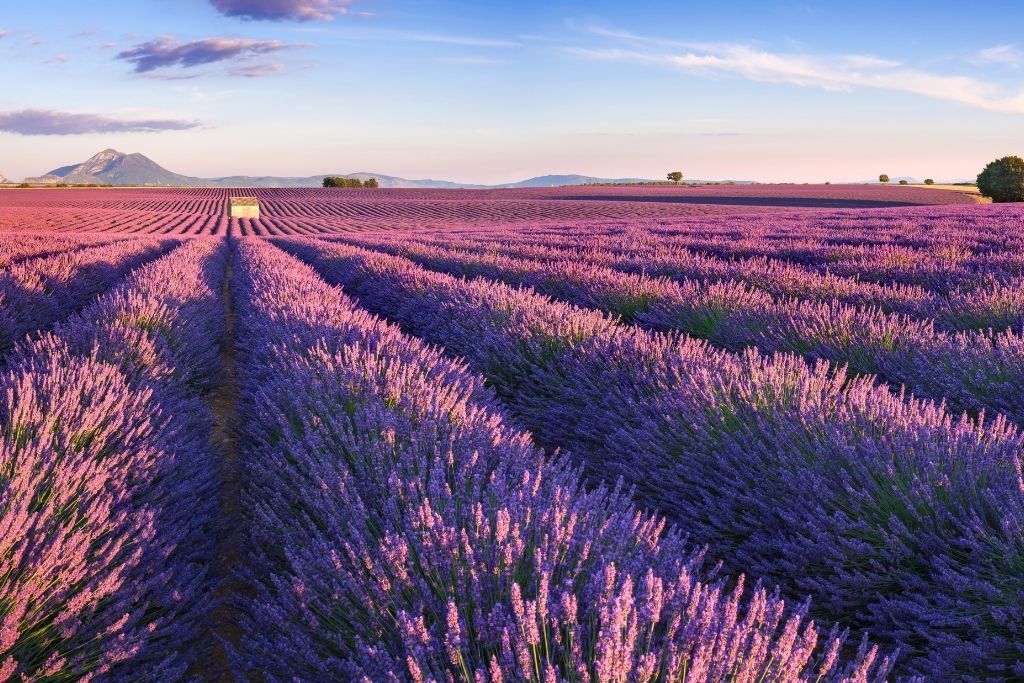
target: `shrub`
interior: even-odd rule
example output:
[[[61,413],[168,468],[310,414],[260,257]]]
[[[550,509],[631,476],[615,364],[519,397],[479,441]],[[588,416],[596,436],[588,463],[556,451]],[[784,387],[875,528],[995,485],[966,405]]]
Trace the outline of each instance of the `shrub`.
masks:
[[[899,183],[899,185],[907,185],[910,183],[906,180],[900,180]]]
[[[362,183],[357,179],[348,178],[337,176],[329,176],[324,178],[323,183],[323,187],[328,188],[358,188],[362,187]]]
[[[924,180],[924,184],[927,185],[931,185],[935,184],[935,183],[934,179],[928,178]]]
[[[977,185],[984,196],[992,198],[994,202],[1024,202],[1024,159],[1017,156],[1007,156],[989,163],[977,177]]]

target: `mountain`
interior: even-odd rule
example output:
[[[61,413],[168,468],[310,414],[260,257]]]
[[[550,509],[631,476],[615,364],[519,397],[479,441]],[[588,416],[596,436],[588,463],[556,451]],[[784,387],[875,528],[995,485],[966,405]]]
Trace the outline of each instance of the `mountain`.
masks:
[[[150,185],[162,186],[179,185],[194,185],[195,179],[168,171],[142,154],[125,154],[112,149],[106,149],[80,164],[58,168],[39,178],[28,178],[25,182],[49,184],[59,183],[76,184]]]
[[[515,183],[489,186],[430,179],[409,179],[393,176],[363,172],[346,174],[330,173],[301,177],[255,176],[234,176],[215,178],[201,178],[182,175],[167,170],[140,153],[126,154],[108,148],[80,164],[57,168],[42,176],[24,179],[29,184],[105,184],[121,186],[249,187],[275,187],[292,188],[321,186],[323,178],[328,175],[335,175],[363,180],[374,176],[382,188],[478,189],[489,188],[528,188],[598,183],[647,182],[641,179],[607,179],[578,175],[549,175],[532,178]]]
[[[10,181],[4,176],[2,172],[0,172],[0,184],[9,183]]]

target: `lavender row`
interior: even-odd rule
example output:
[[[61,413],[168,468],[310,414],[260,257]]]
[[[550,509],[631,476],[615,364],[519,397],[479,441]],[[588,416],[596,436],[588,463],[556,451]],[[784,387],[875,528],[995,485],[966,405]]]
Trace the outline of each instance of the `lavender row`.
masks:
[[[271,680],[575,680],[714,681],[883,680],[890,665],[868,646],[846,667],[836,662],[845,635],[820,636],[801,608],[791,610],[760,586],[751,591],[701,572],[702,554],[688,551],[681,536],[658,519],[636,510],[619,490],[587,490],[564,456],[547,460],[524,433],[510,428],[482,379],[440,353],[366,313],[300,263],[262,241],[240,241],[236,283],[238,347],[242,355],[242,436],[247,455],[243,484],[249,540],[245,576],[256,588],[243,605],[245,634],[238,667]]]
[[[937,333],[931,324],[903,316],[838,304],[788,299],[779,300],[739,282],[700,283],[629,274],[572,260],[544,262],[415,245],[401,239],[372,239],[376,248],[412,259],[425,267],[465,277],[484,277],[531,289],[583,307],[598,308],[657,331],[680,330],[735,352],[754,346],[764,352],[795,352],[812,361],[823,360],[848,367],[853,373],[879,376],[897,386],[903,385],[920,397],[947,402],[952,412],[1001,413],[1024,425],[1024,337],[1014,332]],[[365,238],[348,238],[344,242],[367,243]]]
[[[527,238],[508,236],[468,239],[455,234],[425,237],[406,237],[426,244],[542,260],[568,260],[583,261],[633,274],[669,277],[676,280],[692,280],[709,284],[717,282],[741,281],[774,296],[799,298],[877,308],[892,313],[903,313],[933,324],[941,331],[993,330],[1018,329],[1024,326],[1024,277],[1009,277],[1002,282],[992,279],[983,281],[973,288],[940,295],[915,285],[869,282],[828,272],[818,273],[792,263],[761,257],[730,260],[666,246],[638,253],[634,251],[621,253],[592,244],[583,235],[564,239],[562,246],[536,242]],[[383,238],[366,236],[367,244]]]
[[[1020,437],[999,418],[986,426],[954,418],[931,403],[903,399],[867,379],[852,379],[821,364],[811,368],[796,356],[718,353],[699,341],[656,335],[620,325],[605,316],[497,283],[463,280],[426,270],[402,258],[319,241],[285,240],[283,246],[313,264],[329,281],[344,285],[368,307],[402,324],[406,330],[466,358],[471,367],[485,374],[511,409],[544,445],[570,447],[596,478],[624,477],[644,503],[661,510],[729,563],[785,586],[789,595],[812,594],[817,614],[871,630],[873,638],[904,645],[912,650],[911,671],[940,676],[1024,674],[1024,612],[1017,597],[1024,589],[1018,561],[1024,554],[1024,493],[1019,467]]]
[[[216,374],[216,344],[223,331],[223,307],[217,292],[224,277],[224,251],[217,242],[196,240],[145,267],[80,313],[38,339],[17,345],[0,381],[0,680],[179,680],[194,656],[196,629],[207,609],[214,501],[208,411],[193,392]]]
[[[932,315],[945,300],[920,287],[900,285],[891,286],[859,281],[855,278],[816,273],[787,262],[763,257],[730,260],[696,253],[682,248],[666,248],[638,253],[617,253],[592,242],[587,235],[579,235],[570,243],[557,244],[509,235],[479,236],[468,237],[457,233],[429,235],[408,234],[401,236],[407,240],[431,246],[454,248],[481,254],[494,253],[506,256],[537,260],[569,260],[582,261],[631,273],[691,280],[708,283],[736,280],[746,282],[772,295],[836,301],[863,306],[875,306],[891,312],[899,312],[922,317]],[[359,238],[369,246],[388,238],[368,234]]]
[[[0,267],[4,267],[18,261],[65,251],[112,242],[115,238],[79,235],[72,237],[56,234],[45,234],[31,233],[29,234],[16,234],[0,235]]]
[[[514,233],[557,238],[581,232],[611,240],[626,236],[647,235],[640,243],[618,242],[625,249],[645,246],[647,242],[700,244],[702,250],[730,258],[767,255],[822,265],[830,261],[857,255],[868,257],[873,253],[891,253],[892,248],[923,258],[1006,252],[1011,253],[1024,247],[1024,240],[1017,227],[1024,214],[1019,205],[979,206],[896,208],[865,211],[760,212],[682,217],[639,217],[629,220],[580,220],[557,223],[521,221],[515,225]],[[464,234],[502,233],[510,230],[507,224],[454,227]]]
[[[0,351],[7,349],[27,333],[53,323],[88,303],[91,298],[109,288],[121,277],[134,268],[165,253],[180,242],[176,240],[131,239],[79,250],[54,254],[17,263],[0,272]]]
[[[1001,250],[1014,245],[1022,246],[1022,237],[1016,227],[1024,212],[1014,205],[992,206],[934,206],[907,208],[903,207],[869,211],[784,212],[670,221],[650,221],[651,231],[662,237],[712,235],[726,237],[740,235],[776,241],[783,238],[794,241],[809,237],[837,246],[869,247],[890,245],[921,250],[940,249],[951,244],[963,245],[973,251]],[[724,253],[735,254],[744,252],[747,245],[726,239],[722,247]]]
[[[698,221],[680,221],[663,226],[653,225],[645,230],[658,245],[674,244],[725,257],[768,256],[796,262],[819,269],[849,268],[854,273],[858,264],[868,270],[863,275],[883,282],[889,280],[884,268],[891,267],[896,277],[908,277],[913,273],[934,280],[937,287],[952,287],[964,275],[992,272],[1019,277],[1024,261],[1020,253],[1024,245],[1018,226],[1024,217],[1024,211],[1012,204],[994,207],[941,207],[827,214],[768,214],[711,218]]]
[[[966,266],[963,272],[1008,270],[1008,274],[1019,273],[1022,259],[1013,252],[1021,246],[1019,238],[1007,239],[1005,243],[974,247],[962,237],[947,236],[926,247],[911,247],[891,243],[865,244],[862,237],[851,233],[832,234],[814,228],[815,222],[801,224],[803,232],[789,234],[757,227],[758,220],[752,218],[739,223],[733,218],[712,218],[693,225],[693,229],[679,232],[640,222],[624,223],[618,226],[581,224],[563,225],[561,230],[524,228],[513,232],[506,229],[477,230],[464,235],[485,239],[522,238],[541,243],[570,248],[580,243],[573,239],[585,234],[587,245],[621,254],[649,254],[661,249],[688,250],[703,255],[732,260],[750,258],[769,258],[794,263],[812,273],[837,268],[855,272],[858,265],[865,269],[881,268],[912,264],[926,280],[929,272],[953,271],[959,266]]]

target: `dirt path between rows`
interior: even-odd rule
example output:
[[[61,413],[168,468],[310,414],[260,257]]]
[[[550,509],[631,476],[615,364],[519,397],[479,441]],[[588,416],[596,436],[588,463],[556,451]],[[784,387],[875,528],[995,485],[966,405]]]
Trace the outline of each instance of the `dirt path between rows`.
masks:
[[[204,643],[204,651],[190,673],[200,677],[204,681],[219,682],[236,680],[231,671],[228,648],[224,645],[237,646],[243,633],[238,618],[238,598],[245,593],[245,587],[234,573],[241,559],[242,537],[242,508],[240,496],[240,483],[238,441],[235,430],[238,390],[236,371],[235,318],[231,286],[233,275],[233,251],[228,244],[228,257],[222,294],[226,310],[226,327],[220,355],[221,378],[217,386],[208,396],[207,401],[215,421],[212,433],[212,441],[220,463],[219,477],[220,489],[218,518],[221,522],[216,531],[215,551],[212,578],[218,582],[213,597],[215,606],[209,617]]]

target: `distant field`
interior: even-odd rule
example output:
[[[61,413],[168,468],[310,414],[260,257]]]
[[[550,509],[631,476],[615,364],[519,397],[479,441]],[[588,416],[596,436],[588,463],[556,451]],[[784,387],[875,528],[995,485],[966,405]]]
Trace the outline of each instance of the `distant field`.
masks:
[[[0,193],[0,231],[122,232],[140,234],[276,235],[345,232],[356,230],[449,228],[493,225],[620,220],[656,220],[698,216],[786,210],[884,208],[974,203],[972,198],[961,192],[900,186],[850,185],[710,185],[690,187],[591,186],[513,190],[376,190],[272,189],[96,189],[6,190]],[[255,195],[261,199],[262,217],[256,220],[226,218],[227,200],[233,194]]]
[[[980,191],[978,187],[974,185],[937,184],[928,185],[926,184],[913,184],[909,187],[915,187],[940,190],[947,190],[965,193],[967,194],[980,195]]]
[[[940,190],[956,192],[973,197],[980,203],[991,203],[991,199],[982,196],[978,186],[968,185],[936,184],[931,185],[919,184],[915,184],[910,187],[916,187],[935,190]]]

